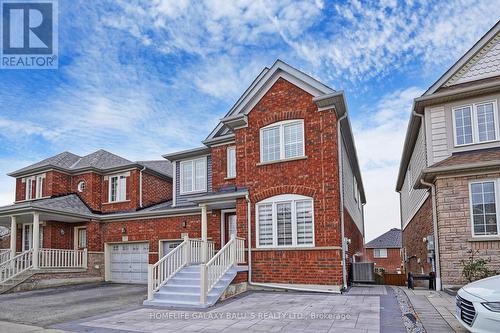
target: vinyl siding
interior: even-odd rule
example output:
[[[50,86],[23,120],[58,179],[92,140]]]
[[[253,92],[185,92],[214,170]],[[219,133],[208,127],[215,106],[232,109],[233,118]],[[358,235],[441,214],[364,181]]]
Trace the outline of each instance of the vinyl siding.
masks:
[[[401,191],[401,198],[400,196],[402,215],[402,228],[404,228],[415,213],[424,202],[428,192],[426,189],[413,189],[409,190],[410,172],[413,185],[419,176],[422,169],[426,167],[427,162],[426,159],[426,155],[423,126],[421,126],[419,132],[414,149],[413,154],[412,154]]]
[[[348,158],[344,140],[342,140],[342,158],[343,186],[343,190],[344,206],[362,234],[364,230],[363,225],[363,220],[362,213],[354,196],[354,177],[353,170],[350,163]]]
[[[180,195],[180,161],[175,161],[175,173],[176,171],[175,180],[176,184],[175,188],[175,192],[176,200],[175,202],[176,206],[190,205],[194,204],[188,199],[208,194],[207,193],[212,191],[212,160],[211,155],[207,155],[207,192],[192,194]]]
[[[429,119],[430,126],[428,126],[430,133],[429,134],[430,141],[428,155],[428,159],[432,164],[441,161],[449,156],[448,149],[448,137],[449,135],[453,136],[453,133],[449,134],[447,130],[446,121],[446,116],[444,107],[438,107],[436,108],[429,109],[429,117],[426,119]]]

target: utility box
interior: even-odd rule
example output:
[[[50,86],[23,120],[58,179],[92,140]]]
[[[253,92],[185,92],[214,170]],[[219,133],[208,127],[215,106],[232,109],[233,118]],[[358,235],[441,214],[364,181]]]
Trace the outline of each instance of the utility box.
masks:
[[[360,282],[369,283],[375,283],[374,264],[373,262],[363,262],[361,263],[352,263],[352,274],[353,282],[355,282],[362,283]]]

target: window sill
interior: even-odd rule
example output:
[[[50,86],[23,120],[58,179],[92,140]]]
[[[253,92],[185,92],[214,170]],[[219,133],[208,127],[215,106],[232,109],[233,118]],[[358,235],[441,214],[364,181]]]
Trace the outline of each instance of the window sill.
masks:
[[[198,191],[184,192],[180,192],[179,195],[181,196],[188,195],[197,194],[206,193],[209,191],[205,190],[202,190]]]
[[[130,200],[124,200],[120,201],[108,202],[103,203],[103,205],[106,205],[117,204],[130,202]]]
[[[482,236],[476,236],[468,239],[468,242],[478,242],[495,241],[500,241],[500,236],[498,235],[494,235],[496,236],[486,236],[480,237]]]
[[[299,156],[301,157],[296,157],[285,159],[278,160],[265,162],[261,162],[257,163],[257,166],[260,166],[273,164],[287,162],[293,161],[304,160],[308,158],[307,156]]]
[[[224,180],[235,180],[236,179],[235,175],[234,177],[225,177]]]

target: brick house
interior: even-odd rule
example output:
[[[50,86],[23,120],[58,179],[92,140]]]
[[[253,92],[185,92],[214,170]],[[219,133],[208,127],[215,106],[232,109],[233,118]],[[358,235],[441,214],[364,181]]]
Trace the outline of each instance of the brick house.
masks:
[[[366,261],[375,263],[375,269],[378,270],[389,273],[402,273],[402,255],[401,257],[402,245],[401,230],[393,227],[392,229],[369,242],[365,245]]]
[[[78,156],[66,152],[10,174],[16,178],[16,204],[0,208],[0,223],[12,227],[17,238],[16,251],[41,252],[40,248],[84,250],[88,260],[80,273],[111,281],[130,283],[148,283],[148,302],[188,306],[210,306],[230,288],[243,290],[249,286],[301,289],[321,288],[339,292],[347,283],[346,263],[363,252],[364,236],[363,208],[365,197],[343,91],[334,90],[279,60],[270,68],[264,69],[204,141],[201,147],[164,155],[165,160],[134,162],[101,151],[99,156]],[[35,263],[39,270],[46,255]],[[37,241],[36,234],[42,235],[43,241]]]
[[[498,113],[500,94],[500,23],[498,23],[487,33],[435,83],[420,97],[415,99],[405,141],[396,188],[400,195],[401,219],[403,234],[403,246],[407,271],[420,274],[436,271],[436,288],[464,285],[465,280],[462,274],[461,261],[469,256],[468,251],[476,251],[478,256],[490,260],[491,268],[500,269],[500,229],[498,220],[500,184],[500,119]]]

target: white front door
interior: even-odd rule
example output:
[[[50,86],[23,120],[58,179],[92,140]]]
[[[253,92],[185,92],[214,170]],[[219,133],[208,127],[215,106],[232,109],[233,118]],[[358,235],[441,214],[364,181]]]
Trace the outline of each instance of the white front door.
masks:
[[[165,256],[183,242],[181,240],[177,240],[175,241],[163,241],[162,244],[162,256]]]
[[[145,242],[146,243],[124,243],[111,245],[111,267],[110,271],[111,275],[111,281],[122,283],[147,283],[147,271],[149,260],[149,243]]]
[[[234,235],[236,238],[237,230],[236,215],[229,215],[228,218],[228,234],[229,238],[228,241]]]

